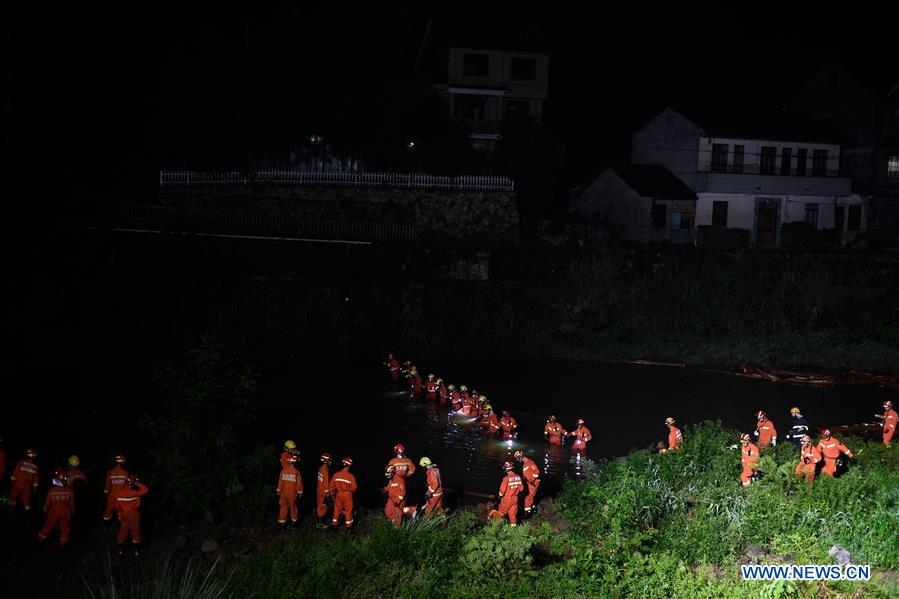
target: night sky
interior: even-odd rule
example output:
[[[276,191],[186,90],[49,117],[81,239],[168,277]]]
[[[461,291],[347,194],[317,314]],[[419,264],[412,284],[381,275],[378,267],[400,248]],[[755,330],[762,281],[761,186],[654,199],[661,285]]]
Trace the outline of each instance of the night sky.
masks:
[[[565,186],[576,184],[606,161],[627,158],[629,135],[647,118],[669,103],[689,102],[762,107],[774,107],[825,64],[840,63],[876,91],[884,92],[897,80],[895,33],[888,18],[870,20],[862,29],[857,15],[819,5],[802,15],[787,15],[783,6],[745,6],[742,12],[646,10],[590,16],[561,8],[533,10],[517,5],[512,13],[482,7],[432,10],[417,4],[376,3],[362,10],[322,2],[310,9],[285,4],[275,8],[156,9],[144,12],[77,6],[42,14],[22,14],[8,23],[5,39],[7,62],[3,109],[7,125],[6,164],[20,172],[51,173],[45,184],[89,203],[112,201],[126,192],[131,202],[153,198],[158,168],[191,163],[207,167],[239,163],[270,147],[281,147],[313,130],[328,131],[332,142],[365,154],[409,135],[411,109],[417,91],[435,77],[435,68],[425,60],[420,73],[413,68],[428,20],[482,31],[539,28],[552,55],[545,124],[562,144]]]

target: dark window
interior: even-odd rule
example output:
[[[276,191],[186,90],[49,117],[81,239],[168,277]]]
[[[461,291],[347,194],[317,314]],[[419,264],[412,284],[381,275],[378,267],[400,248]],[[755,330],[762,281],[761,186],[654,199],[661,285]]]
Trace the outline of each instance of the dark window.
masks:
[[[455,94],[453,104],[455,117],[463,119],[481,119],[485,118],[486,108],[486,98],[483,96],[464,94]]]
[[[806,176],[807,156],[807,149],[803,148],[799,148],[797,152],[797,157],[796,174],[800,176]]]
[[[818,221],[818,204],[810,203],[805,205],[805,222],[812,227],[817,229]]]
[[[510,75],[511,79],[536,81],[536,59],[532,58],[512,57],[510,64]]]
[[[813,176],[823,177],[827,175],[828,150],[814,150],[813,155],[813,159],[812,172]]]
[[[861,227],[861,205],[850,205],[848,211],[848,220],[847,225],[849,231],[858,231]]]
[[[716,144],[713,144],[711,170],[714,172],[727,172],[728,154],[728,144]]]
[[[776,151],[776,147],[761,146],[760,167],[759,174],[775,174]]]
[[[791,148],[782,148],[781,167],[781,175],[790,175],[791,166],[792,152]]]
[[[671,230],[687,230],[692,228],[692,213],[684,212],[673,212],[672,217]]]
[[[653,204],[652,209],[652,227],[657,229],[666,228],[667,212],[667,205],[663,204]]]
[[[505,110],[506,116],[517,115],[528,116],[530,113],[530,102],[527,100],[518,100],[510,99],[505,101]]]
[[[721,228],[727,228],[728,206],[728,201],[713,201],[712,225]]]
[[[744,153],[744,145],[735,145],[733,155],[733,173],[743,173]]]
[[[475,76],[484,77],[488,76],[489,66],[489,56],[484,54],[464,54],[463,59],[463,74],[466,76]]]

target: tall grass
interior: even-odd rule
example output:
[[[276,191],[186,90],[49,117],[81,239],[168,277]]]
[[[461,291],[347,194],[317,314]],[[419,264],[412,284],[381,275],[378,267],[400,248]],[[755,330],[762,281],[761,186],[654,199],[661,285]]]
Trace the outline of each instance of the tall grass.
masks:
[[[226,599],[251,596],[244,593],[237,594],[232,583],[232,572],[224,573],[217,560],[207,568],[199,565],[194,561],[189,561],[183,566],[179,566],[169,557],[154,562],[148,566],[133,564],[129,567],[116,565],[108,555],[104,565],[105,577],[99,582],[84,580],[83,596],[92,599]]]

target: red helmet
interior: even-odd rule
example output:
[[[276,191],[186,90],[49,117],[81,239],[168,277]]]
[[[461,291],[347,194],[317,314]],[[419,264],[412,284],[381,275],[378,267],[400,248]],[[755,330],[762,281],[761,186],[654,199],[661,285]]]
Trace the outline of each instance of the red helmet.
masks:
[[[756,416],[758,420],[765,420],[767,417],[765,413],[765,412],[760,410],[760,411],[757,412]]]
[[[126,462],[126,458],[124,454],[119,454],[115,456],[115,462],[118,464],[122,464]]]
[[[350,457],[345,457],[342,459],[342,463],[346,466],[352,466],[353,462],[352,458]]]
[[[394,453],[399,454],[403,454],[405,453],[405,449],[403,445],[399,443],[395,445],[393,449]]]
[[[508,471],[513,469],[513,465],[509,462],[507,461],[505,461],[502,466],[503,470],[504,470]]]
[[[331,462],[332,457],[329,453],[325,452],[320,456],[320,460],[323,462]]]
[[[802,445],[806,445],[810,443],[811,443],[811,439],[809,435],[805,435],[801,437],[800,441]]]
[[[524,456],[523,452],[520,450],[516,450],[513,455],[513,457],[517,460],[522,460]]]
[[[884,409],[888,410],[891,409],[892,409],[893,405],[891,401],[890,400],[886,400],[883,404]]]
[[[26,450],[26,457],[30,459],[36,459],[38,454],[37,450],[33,448],[30,448]]]
[[[739,440],[743,443],[748,443],[752,440],[749,434],[742,434]]]
[[[821,434],[822,438],[826,439],[830,439],[832,435],[831,431],[828,429],[822,429]]]
[[[548,421],[549,422],[553,423],[556,422],[556,416],[554,415],[550,415]]]
[[[667,417],[665,420],[665,424],[668,425],[672,425],[675,423],[675,419],[672,417]]]

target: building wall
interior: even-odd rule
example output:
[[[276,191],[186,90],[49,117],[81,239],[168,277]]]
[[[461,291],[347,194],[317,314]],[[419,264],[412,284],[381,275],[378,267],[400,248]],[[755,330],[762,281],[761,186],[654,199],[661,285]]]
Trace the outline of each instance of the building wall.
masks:
[[[704,133],[702,129],[672,110],[666,109],[636,132],[632,138],[632,164],[663,165],[690,188],[695,190],[698,167],[698,149],[699,139]]]
[[[755,174],[759,173],[761,146],[776,146],[775,174],[780,175],[784,148],[791,148],[791,162],[790,174],[795,176],[798,157],[798,149],[802,148],[807,150],[806,171],[806,176],[811,176],[814,150],[826,150],[828,154],[827,168],[828,176],[837,176],[840,166],[840,146],[836,144],[808,143],[791,142],[772,140],[760,140],[725,138],[713,138],[702,136],[699,140],[697,169],[702,172],[711,172],[711,167],[714,144],[728,144],[728,172],[732,172],[734,161],[734,145],[744,145],[744,151],[743,174]]]

